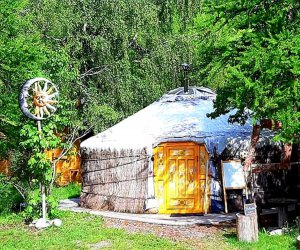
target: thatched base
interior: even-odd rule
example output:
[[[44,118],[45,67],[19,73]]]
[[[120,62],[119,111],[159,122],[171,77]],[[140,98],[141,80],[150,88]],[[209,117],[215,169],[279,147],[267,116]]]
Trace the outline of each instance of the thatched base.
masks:
[[[113,151],[109,150],[93,151],[90,152],[82,151],[82,181],[81,206],[93,209],[102,209],[120,212],[143,213],[147,194],[148,163],[149,159],[145,149],[135,151],[131,150]]]

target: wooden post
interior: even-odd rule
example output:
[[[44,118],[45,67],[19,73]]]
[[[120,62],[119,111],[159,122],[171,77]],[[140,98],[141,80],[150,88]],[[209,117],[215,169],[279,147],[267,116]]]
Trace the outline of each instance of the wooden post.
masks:
[[[207,198],[208,192],[207,194],[208,184],[208,168],[209,160],[207,160],[205,168],[206,173],[205,171],[205,192],[204,196],[205,194],[204,199],[204,213],[207,214]]]
[[[277,207],[278,215],[278,227],[282,228],[287,222],[288,220],[287,210],[287,206],[279,206],[281,207]]]
[[[225,213],[228,213],[227,202],[227,197],[225,185],[224,170],[223,161],[221,161],[222,175],[222,181],[223,191],[223,195],[224,203]]]
[[[255,242],[258,241],[258,225],[257,216],[256,214],[246,215],[248,216],[244,215],[238,213],[237,215],[236,213],[237,221],[237,237],[239,241],[251,242]]]

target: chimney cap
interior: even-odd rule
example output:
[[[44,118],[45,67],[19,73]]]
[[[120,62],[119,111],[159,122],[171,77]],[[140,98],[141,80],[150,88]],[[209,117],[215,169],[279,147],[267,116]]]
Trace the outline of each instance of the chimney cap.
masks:
[[[190,64],[184,63],[183,63],[180,65],[184,71],[189,71],[190,67]]]

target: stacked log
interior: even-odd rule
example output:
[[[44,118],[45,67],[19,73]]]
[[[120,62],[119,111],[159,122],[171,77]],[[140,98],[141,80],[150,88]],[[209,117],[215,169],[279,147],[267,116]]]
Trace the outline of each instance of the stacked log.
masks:
[[[95,150],[88,152],[82,152],[82,182],[81,205],[82,206],[93,209],[101,209],[121,212],[140,213],[144,213],[144,206],[147,195],[147,189],[148,167],[149,158],[145,149],[137,150],[123,150],[119,151],[107,149],[109,150]]]

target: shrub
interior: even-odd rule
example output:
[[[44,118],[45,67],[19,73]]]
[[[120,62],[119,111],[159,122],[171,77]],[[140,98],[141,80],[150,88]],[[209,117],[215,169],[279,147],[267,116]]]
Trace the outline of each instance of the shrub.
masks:
[[[20,203],[24,201],[22,197],[10,181],[8,177],[1,175],[0,176],[0,214],[10,213],[13,210],[18,210],[19,208]]]

